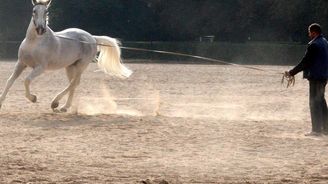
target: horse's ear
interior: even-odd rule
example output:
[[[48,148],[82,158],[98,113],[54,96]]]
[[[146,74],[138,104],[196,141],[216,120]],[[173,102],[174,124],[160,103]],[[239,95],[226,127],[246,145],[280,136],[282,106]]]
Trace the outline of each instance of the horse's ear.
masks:
[[[49,7],[52,1],[53,0],[49,0],[46,2],[46,6]]]
[[[52,1],[53,0],[31,0],[34,7],[36,4],[41,4],[45,5],[49,7]]]
[[[37,0],[31,0],[34,7],[37,3]]]

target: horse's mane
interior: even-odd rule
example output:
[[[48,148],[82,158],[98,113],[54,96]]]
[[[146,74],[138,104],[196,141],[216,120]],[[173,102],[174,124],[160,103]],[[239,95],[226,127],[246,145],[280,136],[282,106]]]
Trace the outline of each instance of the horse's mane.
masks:
[[[47,13],[46,18],[46,24],[48,27],[49,23],[49,17]]]

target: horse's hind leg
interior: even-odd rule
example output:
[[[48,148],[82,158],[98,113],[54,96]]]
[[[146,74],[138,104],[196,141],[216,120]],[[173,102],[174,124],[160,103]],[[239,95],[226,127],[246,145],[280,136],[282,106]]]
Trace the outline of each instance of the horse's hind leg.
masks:
[[[74,94],[76,88],[79,84],[80,82],[81,74],[77,74],[77,68],[73,65],[66,68],[66,73],[68,78],[71,83],[74,79],[74,77],[76,81],[75,87],[72,87],[69,91],[68,97],[66,102],[65,105],[62,106],[60,110],[62,112],[66,112],[68,108],[72,105]],[[77,76],[78,75],[80,76]]]
[[[81,74],[77,74],[67,87],[61,92],[56,96],[52,102],[51,107],[54,111],[59,105],[59,101],[69,92],[70,92],[70,97],[69,95],[67,103],[59,110],[63,112],[64,112],[68,111],[67,110],[71,105],[71,103],[73,98],[73,94],[77,85],[79,84],[80,80]]]
[[[12,74],[7,81],[5,88],[0,98],[0,109],[1,107],[1,106],[6,97],[6,96],[14,82],[16,80],[26,67],[26,65],[22,63],[19,61],[18,61],[15,66],[14,72]]]
[[[62,112],[66,112],[69,107],[70,107],[72,103],[75,90],[75,88],[79,85],[81,76],[83,72],[87,65],[80,65],[78,62],[77,64],[70,66],[67,68],[66,69],[67,75],[69,79],[70,83],[65,89],[56,96],[52,102],[51,107],[53,110],[59,106],[59,102],[69,91],[69,95],[67,101],[63,107],[59,110]]]
[[[30,93],[30,84],[33,80],[34,79],[38,76],[39,76],[44,72],[44,68],[42,66],[39,66],[35,67],[25,80],[25,94],[26,98],[30,100],[31,102],[35,103],[37,101],[37,97],[34,95]]]

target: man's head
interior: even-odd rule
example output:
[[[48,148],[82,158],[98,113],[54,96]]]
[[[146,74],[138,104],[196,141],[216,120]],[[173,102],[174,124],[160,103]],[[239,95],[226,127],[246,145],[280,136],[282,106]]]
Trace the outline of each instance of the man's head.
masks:
[[[315,23],[314,23],[310,25],[308,29],[308,33],[310,38],[313,39],[318,36],[322,34],[321,26],[319,24]]]

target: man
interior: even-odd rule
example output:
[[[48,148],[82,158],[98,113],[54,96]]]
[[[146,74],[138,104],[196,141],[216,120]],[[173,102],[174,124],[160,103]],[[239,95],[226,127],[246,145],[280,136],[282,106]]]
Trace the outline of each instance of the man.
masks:
[[[301,71],[303,71],[303,77],[309,80],[309,101],[310,107],[312,128],[312,132],[304,135],[309,136],[317,136],[322,134],[320,133],[328,134],[328,111],[326,102],[325,97],[325,87],[327,83],[328,75],[328,44],[327,40],[323,37],[321,27],[319,24],[315,23],[309,26],[308,31],[309,36],[311,40],[308,45],[305,55],[299,64],[289,71],[284,72],[286,77],[291,77],[295,75]]]

